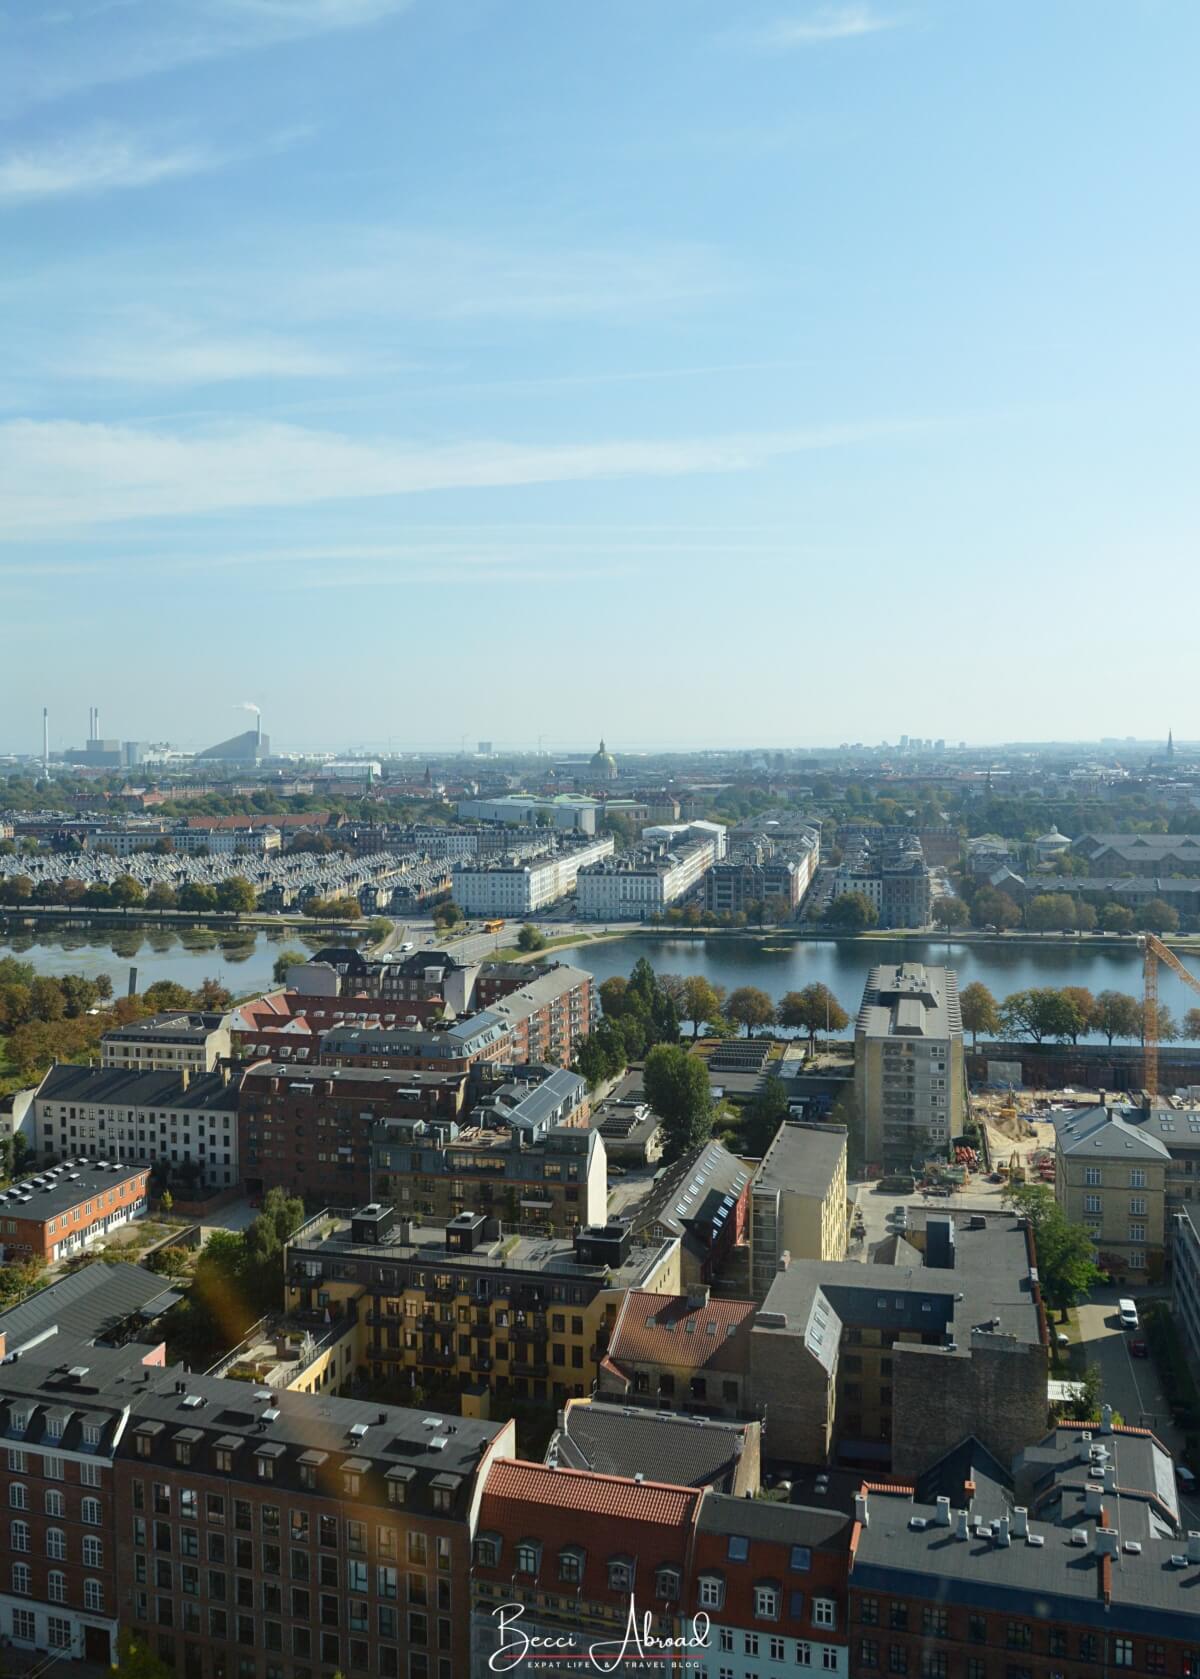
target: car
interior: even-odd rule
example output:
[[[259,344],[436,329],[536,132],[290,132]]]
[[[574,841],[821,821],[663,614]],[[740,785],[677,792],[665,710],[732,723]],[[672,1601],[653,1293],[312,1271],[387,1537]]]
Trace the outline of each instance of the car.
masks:
[[[1181,1491],[1189,1494],[1194,1492],[1197,1484],[1196,1477],[1191,1470],[1182,1465],[1176,1465],[1176,1480]]]
[[[1058,1347],[1065,1348],[1070,1346],[1070,1337],[1065,1332],[1059,1331],[1056,1335],[1056,1342]]]
[[[1135,1302],[1131,1299],[1126,1297],[1118,1300],[1118,1314],[1121,1328],[1125,1330],[1135,1330],[1140,1327],[1138,1314]]]
[[[1148,1349],[1147,1344],[1144,1339],[1136,1338],[1129,1341],[1129,1352],[1132,1358],[1144,1359],[1148,1357]]]

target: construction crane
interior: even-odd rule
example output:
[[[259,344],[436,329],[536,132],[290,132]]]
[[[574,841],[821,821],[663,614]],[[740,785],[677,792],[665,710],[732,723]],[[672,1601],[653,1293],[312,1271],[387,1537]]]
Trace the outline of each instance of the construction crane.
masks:
[[[1158,967],[1160,962],[1164,963],[1195,991],[1200,993],[1200,981],[1161,940],[1150,934],[1145,934],[1139,941],[1143,950],[1143,1018],[1144,1064],[1143,1084],[1147,1095],[1152,1099],[1158,1095],[1159,1004],[1158,999]]]

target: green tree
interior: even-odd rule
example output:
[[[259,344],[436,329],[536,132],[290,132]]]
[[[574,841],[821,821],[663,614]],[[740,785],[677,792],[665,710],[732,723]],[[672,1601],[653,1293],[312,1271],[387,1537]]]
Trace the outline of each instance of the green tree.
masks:
[[[44,1262],[35,1258],[21,1261],[10,1261],[0,1268],[0,1310],[6,1310],[27,1298],[47,1283],[49,1278]]]
[[[178,906],[185,911],[202,912],[215,910],[217,903],[217,895],[214,887],[204,883],[188,882],[180,891],[178,897]]]
[[[755,1028],[765,1027],[775,1020],[775,1010],[771,999],[767,993],[756,987],[744,986],[736,989],[730,994],[725,1004],[724,1011],[728,1019],[736,1025],[745,1027],[747,1037],[751,1036]]]
[[[1159,1003],[1157,1010],[1157,1022],[1156,1035],[1159,1043],[1172,1043],[1179,1039],[1179,1028],[1166,1005]],[[1139,1026],[1139,1037],[1143,1044],[1145,1040],[1144,1027],[1144,1011]]]
[[[1153,898],[1143,905],[1138,914],[1138,925],[1140,930],[1159,935],[1177,930],[1179,923],[1179,916],[1177,911],[1160,898]]]
[[[111,883],[110,894],[112,903],[119,907],[130,907],[143,904],[146,895],[143,886],[130,875],[124,874]]]
[[[971,906],[971,922],[977,928],[994,927],[1002,931],[1019,923],[1021,918],[1021,911],[1009,894],[991,887],[982,887],[975,893]]]
[[[273,979],[278,984],[286,983],[288,971],[291,967],[304,965],[309,959],[307,953],[293,948],[288,948],[281,952],[276,958],[273,965]]]
[[[1134,997],[1107,988],[1097,996],[1092,1018],[1094,1030],[1104,1034],[1110,1048],[1115,1038],[1137,1038],[1141,1032],[1143,1020],[1142,1004]]]
[[[1000,1029],[1000,1016],[996,999],[985,985],[977,981],[966,986],[960,994],[959,1001],[963,1028],[972,1032],[973,1048],[977,1045],[979,1033],[993,1035]]]
[[[157,1249],[150,1259],[150,1266],[156,1273],[172,1277],[179,1277],[187,1271],[189,1263],[188,1251],[182,1246],[177,1244]],[[170,1191],[163,1191],[165,1196]]]
[[[788,1100],[785,1085],[780,1078],[770,1077],[744,1107],[741,1134],[741,1151],[748,1155],[761,1157],[788,1116]]]
[[[153,983],[143,994],[142,999],[148,1009],[154,1013],[163,1013],[187,1009],[192,1006],[192,994],[184,987],[173,981],[163,980]]]
[[[66,1002],[62,988],[57,980],[49,977],[37,977],[30,988],[30,1007],[33,1018],[42,1021],[54,1021],[63,1018],[66,1012]]]
[[[241,914],[254,910],[256,903],[256,893],[250,882],[244,876],[234,875],[222,880],[216,887],[217,907],[223,911]]]
[[[1076,928],[1082,933],[1092,932],[1097,927],[1098,921],[1097,911],[1092,904],[1079,899],[1075,904]]]
[[[715,985],[702,975],[690,975],[685,979],[683,1000],[680,1006],[682,1015],[692,1022],[692,1036],[696,1039],[703,1024],[720,1015],[724,997],[723,988]]]
[[[707,1067],[699,1057],[676,1045],[661,1044],[652,1048],[647,1055],[643,1075],[643,1085],[647,1101],[662,1121],[664,1133],[664,1158],[670,1162],[708,1137],[711,1131],[712,1101]]]
[[[876,906],[861,892],[851,892],[842,894],[832,899],[824,913],[823,924],[833,930],[851,933],[860,932],[876,926],[879,918]]]
[[[209,977],[203,980],[194,994],[194,1005],[201,1010],[219,1012],[228,1009],[232,1001],[232,993],[216,979]]]
[[[932,919],[935,924],[946,929],[961,927],[968,924],[970,917],[970,911],[962,899],[956,897],[942,896],[934,901],[931,912]]]
[[[543,933],[534,925],[526,922],[521,928],[517,937],[517,948],[523,952],[536,952],[545,948],[547,942]]]
[[[1076,926],[1076,913],[1074,901],[1068,894],[1051,893],[1036,895],[1026,907],[1025,924],[1027,929],[1043,933],[1050,930],[1069,930]]]
[[[167,1188],[162,1191],[160,1198],[160,1206],[163,1213],[169,1215],[173,1209],[174,1203],[174,1198],[169,1188]]]
[[[1200,1008],[1191,1008],[1184,1014],[1180,1028],[1180,1036],[1183,1040],[1190,1041],[1200,1040]]]
[[[175,909],[178,904],[177,894],[170,886],[164,883],[155,883],[146,895],[145,904],[147,908],[162,911]]]
[[[1062,996],[1069,1001],[1074,1009],[1077,1021],[1077,1028],[1071,1035],[1071,1042],[1076,1043],[1080,1035],[1093,1029],[1096,1021],[1097,1001],[1088,988],[1076,986],[1062,987]]]
[[[624,1011],[628,983],[623,976],[613,976],[600,983],[599,994],[603,1013],[606,1017],[615,1018]]]
[[[1027,1220],[1033,1233],[1043,1300],[1065,1319],[1068,1309],[1085,1296],[1098,1280],[1099,1272],[1095,1264],[1093,1240],[1086,1227],[1068,1222],[1051,1189],[1041,1184],[1010,1184],[1002,1191],[1002,1200],[1015,1212]]]
[[[1006,997],[1000,1011],[1002,1031],[1010,1037],[1027,1037],[1037,1044],[1048,1038],[1066,1039],[1078,1034],[1080,1027],[1078,1012],[1074,1004],[1059,990],[1052,988],[1033,988],[1015,992]]]
[[[1102,924],[1106,932],[1118,934],[1126,934],[1133,931],[1135,919],[1132,910],[1120,904],[1110,903],[1105,906],[1102,915]]]
[[[788,1028],[804,1030],[808,1033],[810,1052],[814,1051],[816,1037],[819,1032],[840,1032],[849,1025],[849,1017],[829,987],[820,982],[813,982],[799,991],[790,991],[781,999],[778,1010],[779,1023]]]

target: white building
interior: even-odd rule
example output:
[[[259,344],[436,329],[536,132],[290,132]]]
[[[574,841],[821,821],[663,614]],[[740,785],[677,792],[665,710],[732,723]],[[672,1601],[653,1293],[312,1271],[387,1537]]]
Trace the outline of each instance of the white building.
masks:
[[[199,1182],[208,1190],[231,1186],[240,1180],[238,1140],[238,1084],[226,1071],[194,1075],[187,1069],[177,1072],[56,1064],[47,1072],[34,1100],[34,1125],[38,1154],[117,1159],[129,1163],[164,1163],[170,1168],[193,1162]]]
[[[618,854],[580,870],[576,887],[578,911],[581,918],[612,920],[626,919],[643,920],[685,897],[703,878],[715,861],[715,839],[694,839],[669,850],[666,844],[649,845]]]
[[[458,864],[452,876],[452,900],[468,915],[524,917],[573,893],[580,870],[614,854],[614,837],[606,835],[548,856],[522,861],[504,859]]]
[[[460,819],[502,823],[517,826],[536,825],[543,821],[552,827],[592,834],[596,832],[599,814],[603,807],[599,801],[585,796],[564,794],[548,797],[525,794],[512,794],[489,798],[479,798],[460,801],[456,807]]]
[[[642,829],[642,840],[648,843],[665,843],[673,846],[690,839],[708,839],[713,841],[715,848],[715,861],[722,861],[727,853],[727,828],[722,824],[698,819],[684,823],[671,823],[648,826]]]

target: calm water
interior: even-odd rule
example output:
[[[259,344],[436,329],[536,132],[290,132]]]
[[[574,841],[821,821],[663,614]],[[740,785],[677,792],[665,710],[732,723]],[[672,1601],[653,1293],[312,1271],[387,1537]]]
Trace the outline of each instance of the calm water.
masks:
[[[10,955],[33,964],[41,974],[54,976],[73,971],[91,976],[107,972],[118,995],[126,993],[130,966],[137,967],[137,989],[142,990],[158,980],[171,980],[193,990],[207,977],[216,978],[237,996],[271,987],[274,960],[283,948],[314,948],[329,941],[322,937],[305,938],[289,930],[252,931],[241,935],[196,927],[178,929],[147,927],[38,929],[36,933],[24,933],[0,926],[0,957]]]
[[[687,939],[636,936],[563,951],[564,959],[593,973],[600,981],[614,975],[627,976],[637,959],[644,955],[657,970],[687,975],[700,973],[729,990],[745,985],[757,986],[775,998],[814,982],[826,983],[853,1019],[870,966],[890,961],[919,960],[956,969],[961,988],[975,980],[984,983],[1001,1002],[1006,994],[1026,987],[1080,985],[1097,993],[1107,988],[1141,996],[1142,964],[1137,949],[1053,940],[1044,946],[963,943],[954,941],[781,941],[777,944],[737,938]],[[1177,1018],[1200,1001],[1171,971],[1160,967],[1159,997]],[[1200,978],[1200,956],[1190,963]]]

